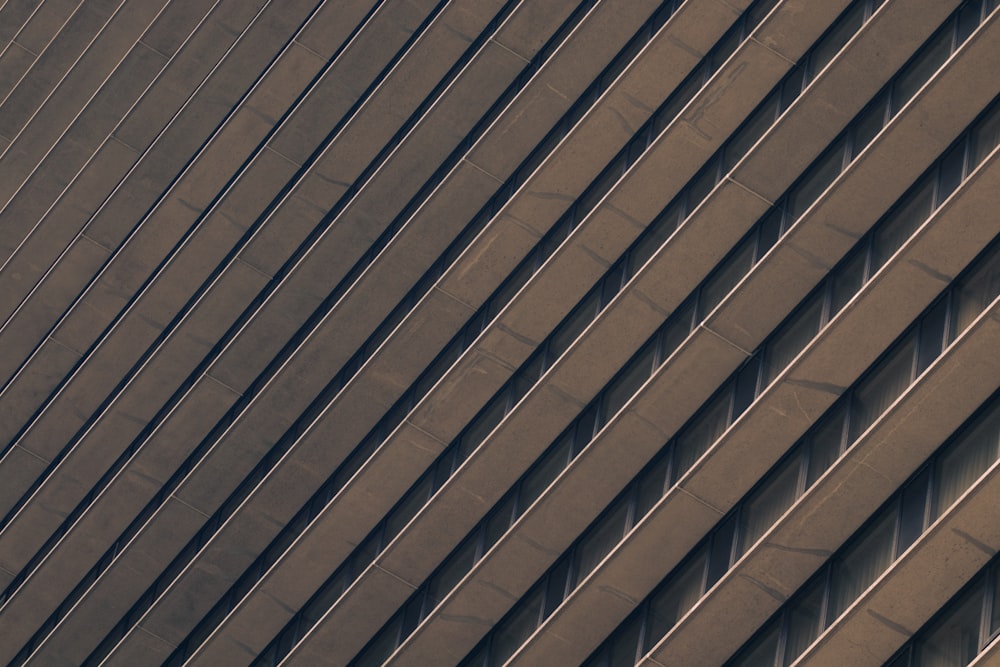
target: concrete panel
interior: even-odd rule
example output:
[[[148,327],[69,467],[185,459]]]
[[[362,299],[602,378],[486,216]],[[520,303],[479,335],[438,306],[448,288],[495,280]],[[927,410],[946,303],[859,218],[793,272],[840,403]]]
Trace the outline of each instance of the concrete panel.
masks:
[[[5,484],[0,494],[4,507],[13,507],[20,499],[26,488],[26,485],[37,479],[48,467],[51,463],[15,445],[5,451],[0,467],[6,479],[17,480],[24,480],[23,484]],[[12,573],[17,571],[16,563],[18,560],[14,559],[9,562],[0,560],[0,568]]]
[[[117,139],[139,151],[144,151],[188,100],[192,91],[196,90],[256,17],[267,0],[244,2],[238,0],[223,0],[214,6],[192,35],[184,44],[156,83],[123,120],[114,135]],[[152,37],[151,46],[158,49],[160,42]],[[154,23],[149,34],[155,34],[158,26]]]
[[[211,11],[220,3],[216,0],[210,5],[200,0],[171,0],[143,35],[139,43],[169,58],[175,55],[202,23]]]
[[[42,52],[32,69],[32,76],[14,90],[0,105],[3,119],[0,123],[0,134],[12,138],[16,137],[62,78],[86,49],[92,39],[98,34],[121,3],[119,0],[97,0],[79,7],[59,30],[54,40]],[[0,201],[8,201],[10,193],[4,188]],[[8,185],[5,178],[3,185]]]
[[[1000,533],[995,522],[988,518],[997,501],[1000,490],[996,464],[988,473],[899,560],[832,626],[814,643],[797,664],[808,665],[837,665],[848,659],[855,664],[879,664],[887,659],[946,602],[988,562],[1000,546]]]
[[[17,29],[15,41],[34,53],[41,54],[77,9],[80,3],[73,0],[56,0],[52,2],[39,3],[36,1],[7,3],[4,8],[3,22],[11,21],[10,30]]]
[[[157,71],[164,60],[154,54],[139,54],[134,58],[124,58],[135,44],[136,36],[146,28],[164,6],[168,0],[144,0],[124,4],[112,14],[104,12],[119,4],[97,0],[81,5],[80,9],[61,31],[56,39],[75,37],[88,40],[74,46],[73,50],[85,46],[82,55],[69,72],[60,71],[59,76],[65,74],[51,95],[45,98],[19,95],[26,86],[19,86],[0,107],[0,133],[13,137],[11,131],[17,128],[17,143],[22,150],[7,153],[0,159],[6,176],[0,184],[0,200],[5,202],[14,194],[6,188],[8,183],[20,183],[42,159],[76,117],[79,111],[79,104],[93,95],[117,67],[122,66],[125,78],[131,68],[147,77],[147,67]],[[39,68],[43,68],[48,55],[55,53],[49,48],[38,60],[30,78],[34,82],[41,82]],[[99,116],[108,110],[100,108],[110,99],[103,96],[96,100],[93,112]],[[79,33],[69,26],[79,17],[81,22]],[[92,44],[86,42],[93,38],[98,25],[102,26]],[[21,112],[28,104],[33,105],[29,114]],[[89,17],[89,28],[83,28],[84,17]],[[121,102],[127,107],[127,99]]]
[[[373,0],[348,0],[334,5],[325,4],[319,7],[296,36],[295,41],[323,57],[331,58],[341,49],[353,30],[377,3]]]
[[[573,31],[509,106],[509,112],[502,115],[494,122],[485,139],[480,140],[470,151],[467,159],[489,173],[500,176],[510,174],[587,87],[648,16],[653,2],[643,0],[621,4],[598,3]],[[548,9],[539,3],[526,8],[530,11]],[[511,31],[518,27],[512,24]]]
[[[810,95],[801,97],[793,106],[798,112],[785,114],[765,136],[754,151],[737,166],[732,175],[733,179],[769,200],[774,201],[827,144],[831,135],[843,128],[940,24],[958,3],[954,1],[921,0],[914,7],[903,3],[887,3],[865,28],[844,50],[810,88]]]
[[[269,142],[271,148],[300,164],[305,164],[323,140],[332,125],[343,117],[426,18],[436,4],[428,0],[416,0],[379,9],[352,41],[349,48],[339,54],[321,82],[296,109],[294,121],[283,126]]]
[[[412,587],[390,574],[371,566],[371,576],[366,581],[367,586],[355,586],[348,590],[342,599],[346,602],[354,596],[363,596],[369,601],[374,600],[385,601],[386,605],[379,605],[375,608],[365,606],[351,614],[330,613],[309,633],[310,641],[299,644],[284,661],[287,665],[346,665],[371,637],[373,629],[379,628],[395,610],[413,591]]]
[[[55,389],[80,358],[80,354],[51,339],[46,339],[28,362],[16,380],[21,380],[16,391],[4,391],[4,410],[0,412],[0,441],[13,442],[18,434],[32,422],[36,409]]]
[[[123,172],[134,163],[138,154],[115,140],[104,144],[90,162],[90,168],[83,171],[80,176],[56,202],[46,202],[51,205],[40,219],[34,218],[38,224],[0,272],[0,279],[4,286],[0,298],[0,317],[6,319],[43,278],[50,280],[60,273],[61,268],[52,269],[52,265],[73,260],[69,256],[80,250],[66,249],[82,240],[77,236],[85,221],[100,205],[105,187],[110,188],[113,184],[106,181],[108,175]],[[0,214],[0,224],[6,225],[11,216],[26,215],[15,202]],[[76,296],[84,282],[84,277],[66,281],[63,291]],[[81,276],[93,276],[100,264],[80,273]],[[49,317],[38,320],[42,322],[54,323],[56,319]],[[111,253],[101,247],[100,253],[105,257]],[[88,240],[87,245],[97,245]]]
[[[37,58],[36,53],[13,41],[0,54],[0,99],[4,99],[15,87]]]

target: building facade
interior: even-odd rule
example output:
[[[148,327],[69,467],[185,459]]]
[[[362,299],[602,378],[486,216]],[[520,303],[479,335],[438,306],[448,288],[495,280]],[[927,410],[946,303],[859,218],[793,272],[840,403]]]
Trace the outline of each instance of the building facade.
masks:
[[[1000,664],[1000,167],[1000,23],[995,0],[5,0],[0,8],[0,664],[19,665],[685,666],[858,665],[913,667]]]

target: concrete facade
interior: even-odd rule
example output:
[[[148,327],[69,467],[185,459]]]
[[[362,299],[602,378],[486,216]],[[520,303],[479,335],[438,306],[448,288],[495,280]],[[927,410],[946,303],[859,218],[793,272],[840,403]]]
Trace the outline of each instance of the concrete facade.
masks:
[[[979,630],[940,665],[990,664],[1000,653],[997,390],[1000,386],[1000,21],[994,0],[0,0],[0,664],[25,665],[724,665],[915,665],[948,644],[937,629],[964,598],[985,586]],[[850,560],[888,511],[898,530],[889,561]],[[812,626],[793,620],[813,591],[823,599]],[[968,439],[991,443],[974,465],[957,453]],[[838,446],[823,460],[817,443],[839,418]],[[837,581],[859,571],[847,608]],[[774,480],[801,463],[793,493]],[[913,489],[926,489],[922,512],[910,522]]]

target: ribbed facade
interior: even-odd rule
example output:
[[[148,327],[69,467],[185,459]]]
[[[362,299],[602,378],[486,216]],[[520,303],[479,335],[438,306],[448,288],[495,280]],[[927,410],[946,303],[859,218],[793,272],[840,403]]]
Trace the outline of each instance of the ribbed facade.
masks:
[[[0,0],[0,665],[556,666],[798,666],[947,667],[1000,665],[1000,122],[1000,0]]]

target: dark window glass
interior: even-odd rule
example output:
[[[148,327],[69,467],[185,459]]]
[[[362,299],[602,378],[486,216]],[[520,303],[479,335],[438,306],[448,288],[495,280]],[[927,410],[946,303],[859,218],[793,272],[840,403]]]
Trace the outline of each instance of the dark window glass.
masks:
[[[638,354],[616,378],[605,392],[601,402],[600,421],[601,425],[606,424],[636,392],[651,375],[655,350],[654,345],[650,342]]]
[[[905,339],[885,358],[877,366],[856,388],[853,395],[853,408],[850,420],[850,435],[849,442],[853,442],[885,412],[888,408],[909,386],[913,376],[914,362],[914,355],[916,344],[915,336],[911,334]]]
[[[714,188],[718,178],[719,164],[713,162],[706,166],[692,181],[687,187],[687,206],[686,215],[690,216],[693,211],[699,206]]]
[[[963,600],[957,605],[951,605],[953,608],[924,632],[924,639],[916,644],[914,651],[914,667],[965,667],[978,655],[980,622],[982,612],[984,588],[978,585],[966,594]]]
[[[832,565],[830,597],[827,622],[832,623],[886,570],[893,560],[896,517],[896,508],[893,506],[882,512],[880,516],[867,527],[861,536],[854,538],[853,544]]]
[[[859,3],[835,23],[834,27],[817,43],[810,58],[810,69],[814,76],[823,70],[842,49],[851,38],[860,28],[864,21],[865,8],[863,3]]]
[[[574,577],[575,584],[581,582],[611,551],[621,540],[625,533],[629,507],[626,497],[617,502],[615,506],[599,520],[599,522],[589,529],[575,550]]]
[[[516,507],[516,501],[515,497],[512,493],[491,515],[486,524],[484,534],[483,555],[492,547],[509,528],[517,516],[514,512],[518,509],[518,514],[522,513],[529,503],[525,503],[520,507]]]
[[[725,391],[716,396],[696,418],[691,424],[684,429],[678,437],[676,446],[677,466],[675,477],[683,475],[691,466],[728,427],[731,397],[731,387],[729,391]]]
[[[897,77],[893,89],[893,114],[897,113],[930,78],[950,56],[952,44],[953,30],[946,28],[937,34],[929,44],[922,48],[918,56],[902,70],[901,74]]]
[[[843,447],[845,412],[841,404],[832,411],[813,429],[809,437],[809,463],[807,479],[807,487],[812,485],[839,457]]]
[[[897,541],[896,556],[901,555],[923,532],[927,516],[927,504],[929,485],[929,469],[925,469],[916,479],[907,486],[903,493],[900,503],[899,535]]]
[[[977,262],[976,266],[969,275],[962,279],[961,283],[954,296],[954,305],[955,316],[953,332],[955,338],[966,329],[1000,293],[1000,245],[992,250],[990,254]]]
[[[562,323],[551,338],[549,348],[554,358],[561,356],[593,320],[598,312],[599,300],[600,296],[598,292],[594,292],[587,296],[569,318]]]
[[[779,114],[788,109],[801,93],[805,86],[806,82],[806,69],[796,65],[786,78],[782,85]]]
[[[830,311],[828,321],[832,319],[854,296],[865,282],[865,271],[867,260],[865,249],[861,248],[856,251],[844,262],[840,265],[832,279]]]
[[[852,154],[852,159],[860,154],[878,134],[884,126],[888,118],[888,98],[887,94],[882,94],[872,103],[854,123]]]
[[[821,629],[823,596],[824,592],[823,579],[817,579],[793,604],[788,611],[788,627],[783,659],[781,664],[787,666],[794,662],[818,636]]]
[[[939,356],[942,350],[947,326],[948,305],[946,299],[941,299],[933,309],[922,318],[920,325],[920,340],[917,365],[917,374],[921,373]]]
[[[677,202],[670,205],[656,220],[642,239],[631,252],[629,258],[629,275],[635,275],[639,270],[656,252],[676,229],[679,222],[679,216],[683,207]]]
[[[476,561],[479,536],[478,532],[465,540],[456,552],[450,557],[439,571],[431,579],[427,588],[428,599],[434,604],[440,603],[444,598],[472,568]]]
[[[763,386],[769,385],[791,362],[817,334],[820,328],[823,306],[823,295],[821,291],[815,295],[788,321],[770,338],[765,350],[765,366]]]
[[[964,173],[966,144],[964,140],[944,155],[941,160],[939,169],[940,173],[939,184],[935,205],[939,207],[958,186],[962,182]]]
[[[773,124],[779,113],[779,99],[777,94],[772,94],[753,114],[744,124],[740,130],[725,144],[725,159],[723,171],[727,173],[745,156],[750,149]]]
[[[731,664],[735,667],[772,667],[776,662],[778,648],[780,624],[776,620],[769,623],[736,658]]]
[[[638,484],[636,510],[636,523],[656,504],[663,495],[667,487],[670,456],[666,455],[659,458],[643,475]]]
[[[660,337],[660,346],[659,358],[662,363],[671,355],[690,334],[692,328],[694,313],[693,300],[688,300],[679,307],[672,315],[668,324],[664,329]]]
[[[699,305],[699,311],[702,317],[707,316],[744,277],[749,272],[753,265],[753,258],[755,247],[755,239],[750,238],[743,241],[719,268],[715,270],[705,283],[700,292]]]
[[[829,148],[823,156],[808,169],[802,179],[791,191],[788,196],[786,207],[791,220],[795,221],[809,208],[840,174],[843,168],[845,158],[846,140],[840,139]]]
[[[947,447],[937,458],[935,479],[936,493],[936,509],[935,516],[939,516],[948,509],[997,458],[998,436],[1000,432],[1000,406],[994,408],[978,419],[975,425]]]
[[[547,576],[545,606],[544,613],[546,617],[552,613],[562,602],[567,594],[570,563],[570,558],[563,558]]]
[[[760,356],[756,355],[745,363],[737,375],[735,383],[735,391],[733,407],[732,421],[736,420],[754,400],[757,394],[757,389],[760,372]]]
[[[535,466],[522,482],[520,494],[520,502],[524,509],[534,502],[568,464],[572,445],[572,436],[567,432],[559,440],[558,444],[547,453]]]
[[[494,631],[489,662],[490,667],[503,665],[534,631],[539,625],[543,594],[543,590],[539,589],[532,592],[517,605],[511,615],[506,618]]]
[[[996,107],[986,116],[977,122],[971,134],[971,162],[973,166],[980,164],[985,158],[1000,142],[1000,107]]]
[[[957,22],[957,43],[960,44],[966,40],[978,26],[982,9],[982,0],[972,0],[959,10]]]
[[[432,479],[430,475],[425,475],[423,479],[408,493],[403,500],[390,514],[386,521],[385,530],[390,539],[399,533],[408,522],[413,518],[426,502],[432,493]]]
[[[711,539],[711,548],[707,575],[706,590],[715,584],[728,570],[731,563],[734,551],[734,544],[737,522],[735,515],[728,519],[716,530]]]
[[[992,597],[991,616],[989,622],[989,632],[991,637],[1000,631],[1000,567],[994,567],[991,576]]]
[[[507,412],[508,404],[508,391],[505,390],[492,399],[485,409],[476,417],[461,438],[461,445],[460,460],[465,460],[483,441],[500,422]]]
[[[763,534],[773,526],[776,522],[793,503],[798,494],[801,459],[799,455],[794,455],[769,475],[762,483],[744,502],[740,512],[740,553],[744,553],[752,547]]]
[[[697,554],[678,571],[670,576],[669,583],[662,589],[651,597],[649,605],[649,614],[647,628],[644,639],[644,652],[648,652],[701,597],[707,557],[707,549],[701,548]]]
[[[626,622],[622,628],[616,631],[609,648],[609,656],[608,667],[633,667],[638,659],[637,652],[639,640],[639,634],[641,630],[641,617],[634,614],[631,619]]]

